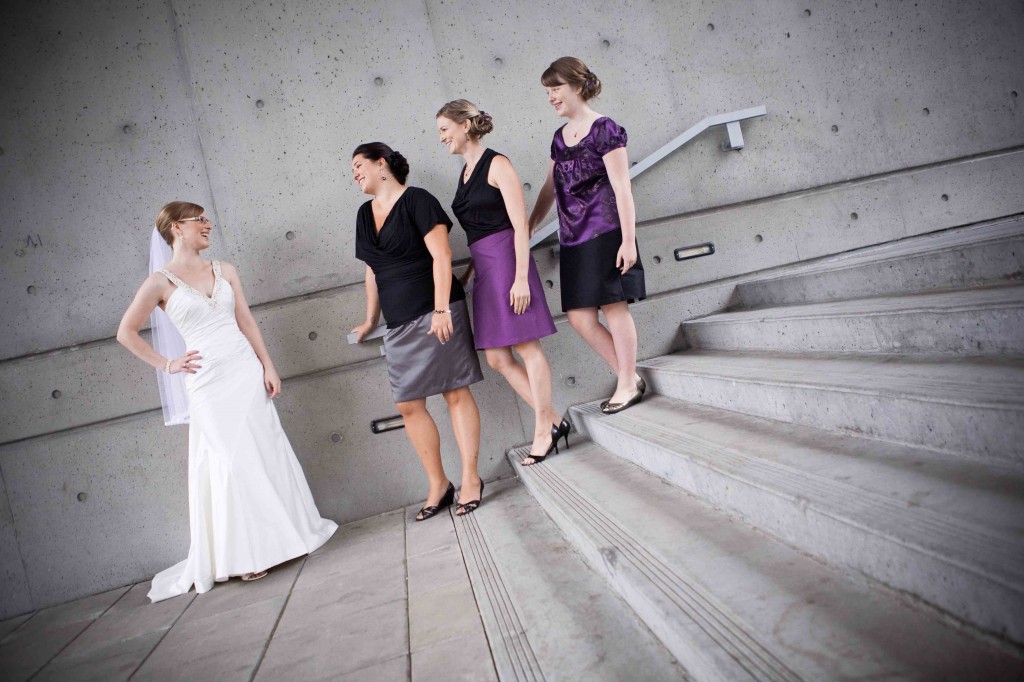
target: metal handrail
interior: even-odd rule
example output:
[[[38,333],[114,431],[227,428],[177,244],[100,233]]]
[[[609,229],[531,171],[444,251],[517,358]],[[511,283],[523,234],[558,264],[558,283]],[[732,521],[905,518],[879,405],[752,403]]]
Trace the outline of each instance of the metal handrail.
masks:
[[[728,141],[723,148],[727,150],[740,150],[745,146],[740,121],[765,116],[767,112],[765,105],[711,116],[705,118],[631,167],[629,173],[631,179],[638,176],[705,131],[716,126],[725,125],[728,133]],[[534,232],[530,240],[530,247],[533,248],[557,231],[559,224],[556,218]],[[385,336],[386,330],[385,325],[380,325],[364,337],[364,341]],[[349,345],[356,343],[354,333],[347,336]]]

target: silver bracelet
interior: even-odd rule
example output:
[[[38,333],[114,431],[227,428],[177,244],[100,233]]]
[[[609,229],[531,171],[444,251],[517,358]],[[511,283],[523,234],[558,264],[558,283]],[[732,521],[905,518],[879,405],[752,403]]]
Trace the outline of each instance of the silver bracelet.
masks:
[[[451,310],[450,309],[440,310],[435,309],[433,314],[450,314]]]

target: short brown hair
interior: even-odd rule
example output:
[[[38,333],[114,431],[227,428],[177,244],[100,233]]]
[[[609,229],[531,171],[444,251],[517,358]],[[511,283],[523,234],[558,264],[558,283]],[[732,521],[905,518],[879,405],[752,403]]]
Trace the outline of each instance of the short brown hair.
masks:
[[[545,87],[552,87],[563,84],[568,84],[573,87],[580,87],[580,95],[586,101],[594,98],[600,95],[602,88],[601,81],[586,65],[583,61],[571,56],[566,56],[555,60],[542,74],[541,81]]]
[[[161,209],[156,218],[155,225],[160,235],[169,245],[173,246],[174,236],[171,230],[173,223],[186,219],[200,216],[206,210],[201,206],[194,203],[182,201],[175,201],[167,204]]]
[[[493,124],[491,116],[466,99],[457,99],[447,103],[437,112],[435,119],[442,116],[460,124],[466,121],[470,121],[470,126],[467,134],[472,139],[477,140],[493,130]]]

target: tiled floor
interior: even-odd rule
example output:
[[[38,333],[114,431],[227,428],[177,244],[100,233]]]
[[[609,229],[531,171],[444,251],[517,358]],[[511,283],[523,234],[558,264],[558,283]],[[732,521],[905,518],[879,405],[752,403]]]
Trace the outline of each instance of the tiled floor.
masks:
[[[147,599],[148,583],[125,587],[0,622],[0,680],[309,680],[497,680],[451,516],[445,515],[426,524],[413,523],[414,509],[393,512],[343,526],[318,552],[275,568],[266,579],[249,584],[233,579],[202,595],[189,594],[152,605]]]

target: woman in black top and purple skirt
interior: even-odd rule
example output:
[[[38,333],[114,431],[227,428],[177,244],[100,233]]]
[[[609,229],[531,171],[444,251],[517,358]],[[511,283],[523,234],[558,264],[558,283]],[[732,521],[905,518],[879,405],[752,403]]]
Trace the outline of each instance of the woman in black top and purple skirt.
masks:
[[[388,328],[384,341],[393,400],[403,419],[406,431],[429,477],[427,501],[415,519],[419,521],[432,517],[454,500],[454,485],[446,478],[440,456],[440,438],[436,425],[426,408],[426,397],[442,393],[447,402],[463,465],[459,515],[477,509],[484,487],[477,470],[480,429],[479,411],[468,385],[483,379],[474,347],[464,291],[452,274],[451,253],[447,234],[453,224],[435,198],[422,188],[404,186],[410,166],[402,155],[381,142],[361,144],[352,154],[353,178],[363,193],[375,196],[358,209],[356,229],[356,257],[366,262],[366,320],[353,330],[360,342],[377,325],[382,311]]]
[[[529,252],[529,237],[524,196],[518,175],[506,157],[482,145],[479,140],[494,128],[491,117],[467,100],[461,99],[446,103],[435,116],[440,138],[451,154],[462,155],[465,161],[452,205],[453,211],[466,232],[476,274],[473,313],[476,347],[484,350],[489,365],[501,373],[517,393],[535,411],[535,432],[530,454],[524,461],[527,466],[541,461],[557,446],[558,438],[564,438],[567,446],[570,426],[552,406],[551,371],[538,339],[556,332],[533,259]],[[522,364],[512,355],[513,348],[523,360]]]
[[[556,200],[559,225],[562,306],[570,324],[617,375],[616,392],[600,406],[605,413],[615,413],[638,403],[646,390],[645,382],[636,375],[637,333],[628,303],[646,298],[644,274],[635,237],[635,209],[629,180],[626,131],[612,120],[593,111],[587,102],[601,93],[601,83],[581,60],[565,56],[552,63],[541,77],[549,102],[560,116],[570,120],[555,132],[551,147],[549,173],[530,218],[531,232],[535,230]],[[597,314],[603,311],[608,327],[602,325]]]

